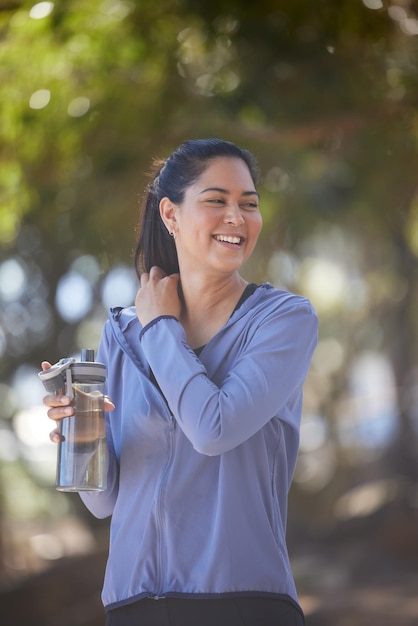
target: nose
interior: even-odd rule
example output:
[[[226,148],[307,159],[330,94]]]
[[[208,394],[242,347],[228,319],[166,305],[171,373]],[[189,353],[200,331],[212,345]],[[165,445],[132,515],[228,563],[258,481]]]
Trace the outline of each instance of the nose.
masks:
[[[230,224],[237,226],[245,223],[242,213],[238,205],[234,203],[229,203],[227,206],[227,210],[225,211],[224,220],[225,223]]]

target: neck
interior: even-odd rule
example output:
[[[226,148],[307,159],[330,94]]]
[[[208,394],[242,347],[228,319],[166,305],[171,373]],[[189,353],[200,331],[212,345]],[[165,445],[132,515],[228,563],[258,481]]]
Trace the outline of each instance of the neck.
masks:
[[[188,276],[186,280],[181,273],[181,280],[180,278],[183,304],[183,309],[182,314],[186,316],[193,315],[194,312],[203,311],[208,312],[208,310],[230,301],[235,301],[239,298],[247,283],[237,272],[232,275],[224,277],[214,277]]]
[[[198,275],[187,275],[186,279],[181,273],[181,297],[183,306],[180,321],[184,326],[190,346],[194,348],[199,347],[204,344],[226,323],[244,290],[247,283],[237,272],[231,275],[211,277]]]

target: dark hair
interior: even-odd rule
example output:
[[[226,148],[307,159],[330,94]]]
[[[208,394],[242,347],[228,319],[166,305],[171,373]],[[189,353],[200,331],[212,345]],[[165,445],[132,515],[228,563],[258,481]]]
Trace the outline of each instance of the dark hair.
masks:
[[[177,254],[174,239],[168,232],[166,227],[160,216],[159,205],[162,198],[167,197],[175,204],[182,204],[186,189],[196,181],[206,168],[210,161],[218,157],[238,158],[243,160],[248,167],[255,186],[258,181],[258,169],[256,161],[251,152],[240,148],[231,142],[213,138],[187,141],[181,145],[165,160],[156,160],[151,173],[152,179],[146,188],[141,210],[139,226],[139,233],[134,258],[136,271],[139,276],[142,271],[148,272],[152,266],[161,267],[168,275],[179,271]]]

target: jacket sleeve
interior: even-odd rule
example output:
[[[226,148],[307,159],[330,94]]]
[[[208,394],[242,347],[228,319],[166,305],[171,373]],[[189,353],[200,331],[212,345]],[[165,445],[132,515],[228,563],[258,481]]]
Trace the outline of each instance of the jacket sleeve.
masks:
[[[118,464],[114,450],[113,441],[109,418],[112,414],[106,413],[106,420],[107,458],[107,486],[106,490],[101,492],[92,491],[78,492],[85,505],[94,516],[101,519],[110,516],[113,512],[117,497],[119,480],[119,473]],[[99,347],[96,360],[108,366],[109,361],[109,342],[108,338],[109,328],[109,324],[105,324],[103,335]]]
[[[183,327],[175,318],[158,318],[145,327],[141,334],[141,346],[176,420],[196,451],[208,455],[219,455],[243,443],[274,417],[278,417],[298,429],[300,416],[295,416],[289,408],[292,395],[301,393],[317,341],[318,320],[312,307],[306,299],[296,297],[291,305],[277,309],[263,319],[249,337],[245,347],[226,377],[218,387],[211,381],[203,364],[188,345]]]

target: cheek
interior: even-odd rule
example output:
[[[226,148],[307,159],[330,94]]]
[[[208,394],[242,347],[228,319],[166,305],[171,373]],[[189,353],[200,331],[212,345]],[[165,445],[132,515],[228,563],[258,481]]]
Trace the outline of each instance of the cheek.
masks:
[[[252,221],[251,227],[252,231],[255,234],[253,235],[258,237],[259,233],[260,234],[263,224],[262,218],[260,214],[256,215],[258,216],[254,216],[254,218]]]

